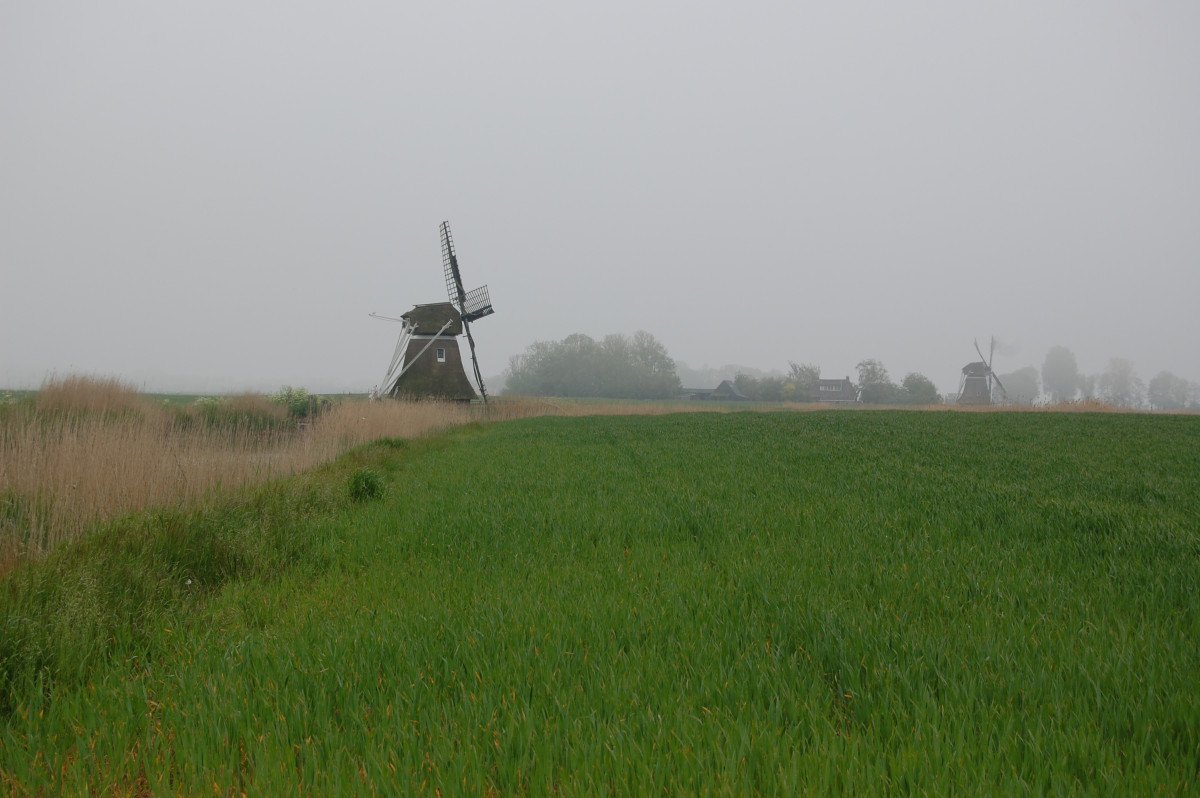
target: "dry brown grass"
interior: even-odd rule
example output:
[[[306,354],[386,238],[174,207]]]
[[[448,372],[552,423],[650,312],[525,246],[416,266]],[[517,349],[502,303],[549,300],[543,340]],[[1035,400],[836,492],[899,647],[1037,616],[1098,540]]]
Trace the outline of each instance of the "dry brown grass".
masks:
[[[135,387],[116,378],[104,378],[81,376],[69,376],[64,378],[51,378],[43,383],[35,398],[35,404],[38,410],[44,412],[79,413],[87,412],[104,413],[136,412],[142,410],[145,404]]]
[[[932,406],[924,409],[942,409],[960,412],[1024,412],[1041,413],[1045,412],[1060,413],[1143,413],[1148,411],[1142,409],[1119,406],[1097,399],[1083,399],[1063,402],[1031,405],[1006,404],[984,405],[952,405]]]

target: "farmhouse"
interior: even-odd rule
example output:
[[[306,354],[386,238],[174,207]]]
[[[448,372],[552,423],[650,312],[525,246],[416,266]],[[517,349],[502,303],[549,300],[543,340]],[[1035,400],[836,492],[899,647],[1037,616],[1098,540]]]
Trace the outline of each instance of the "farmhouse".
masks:
[[[818,401],[829,402],[857,402],[857,393],[850,379],[847,377],[842,379],[818,379],[814,398]]]

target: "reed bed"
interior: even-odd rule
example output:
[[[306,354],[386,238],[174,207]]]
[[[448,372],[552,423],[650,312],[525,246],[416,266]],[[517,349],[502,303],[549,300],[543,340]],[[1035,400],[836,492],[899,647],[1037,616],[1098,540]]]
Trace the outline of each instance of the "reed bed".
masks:
[[[34,399],[0,408],[0,572],[20,561],[46,553],[63,542],[75,539],[96,523],[141,510],[196,501],[213,491],[250,485],[309,469],[365,442],[387,437],[408,438],[475,419],[481,414],[471,407],[435,402],[420,403],[345,401],[311,423],[296,423],[264,396],[243,396],[217,402],[180,409],[149,401],[118,380],[73,377],[45,383]]]

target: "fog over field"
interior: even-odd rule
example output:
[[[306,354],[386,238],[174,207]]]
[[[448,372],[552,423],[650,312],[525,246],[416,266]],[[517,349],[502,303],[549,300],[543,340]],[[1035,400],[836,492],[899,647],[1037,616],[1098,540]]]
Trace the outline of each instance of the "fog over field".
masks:
[[[450,220],[467,289],[487,283],[497,312],[474,325],[483,375],[497,375],[533,341],[648,330],[683,364],[786,370],[789,360],[820,365],[825,376],[853,376],[859,360],[880,359],[896,380],[913,370],[954,392],[962,365],[977,359],[971,341],[997,337],[996,372],[1041,365],[1050,346],[1070,347],[1083,373],[1103,372],[1112,356],[1131,360],[1144,381],[1164,369],[1200,382],[1200,4],[1187,0],[1127,2],[567,3],[362,2],[34,3],[0,0],[0,388],[36,387],[50,373],[112,374],[157,391],[273,390],[286,383],[321,391],[365,391],[384,375],[398,329],[368,317],[445,299],[437,224]]]

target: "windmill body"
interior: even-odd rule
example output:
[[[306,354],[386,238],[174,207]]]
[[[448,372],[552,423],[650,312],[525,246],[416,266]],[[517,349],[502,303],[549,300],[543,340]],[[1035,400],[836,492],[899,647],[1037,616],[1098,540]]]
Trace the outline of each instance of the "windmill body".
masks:
[[[986,405],[991,403],[991,386],[989,378],[990,373],[986,363],[981,361],[967,364],[962,370],[958,400],[958,404]]]
[[[469,292],[464,290],[448,222],[441,223],[443,261],[449,301],[415,306],[398,319],[374,315],[378,318],[402,323],[402,328],[385,378],[371,395],[376,398],[383,396],[411,399],[432,398],[465,402],[481,397],[486,404],[488,399],[475,354],[475,345],[469,326],[470,322],[494,313],[486,285]],[[478,393],[467,375],[458,339],[462,335],[467,336]]]
[[[993,385],[998,387],[1003,396],[1006,391],[992,369],[991,362],[996,342],[992,339],[988,358],[984,358],[976,340],[975,348],[981,360],[967,364],[962,369],[957,403],[961,405],[989,405],[993,403]]]
[[[458,340],[464,330],[458,311],[448,302],[416,306],[401,317],[410,331],[403,345],[396,376],[384,389],[385,394],[393,397],[410,399],[433,398],[456,401],[470,401],[478,396],[466,374]]]

